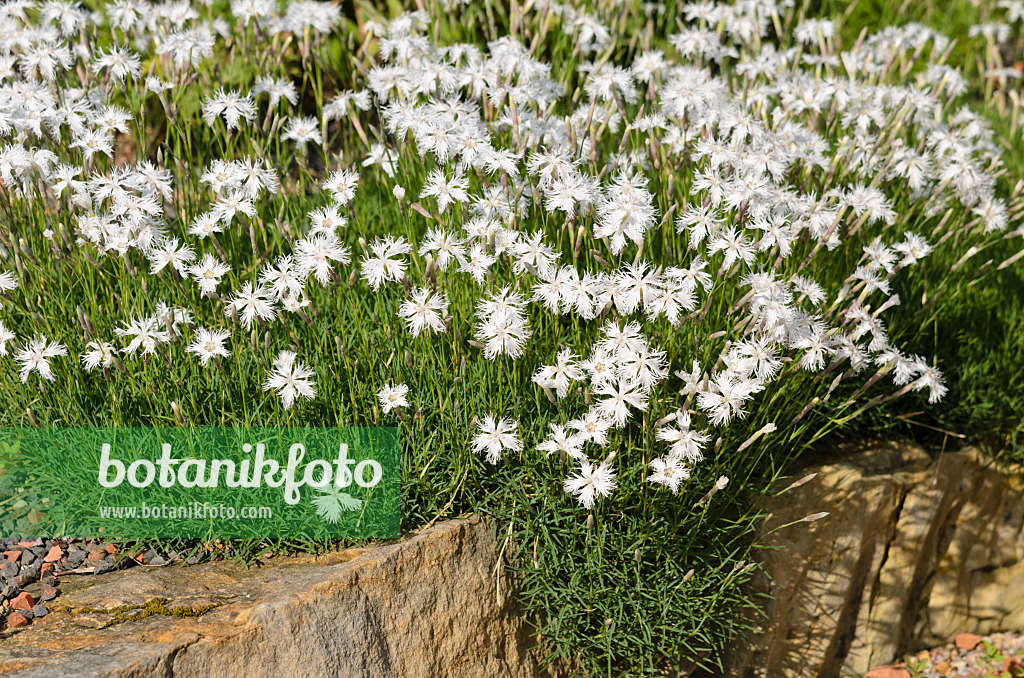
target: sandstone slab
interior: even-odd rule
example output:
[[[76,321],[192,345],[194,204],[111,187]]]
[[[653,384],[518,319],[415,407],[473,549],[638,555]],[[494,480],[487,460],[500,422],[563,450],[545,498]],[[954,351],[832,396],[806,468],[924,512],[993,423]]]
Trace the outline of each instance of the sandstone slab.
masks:
[[[78,589],[62,585],[61,607],[31,625],[6,632],[0,644],[0,675],[39,678],[78,676],[217,678],[258,678],[262,676],[475,677],[531,678],[548,675],[537,663],[528,626],[516,608],[514,592],[500,561],[492,528],[481,520],[443,522],[397,543],[347,551],[323,557],[276,557],[248,569],[233,564],[213,563],[192,567],[141,567],[83,579]]]

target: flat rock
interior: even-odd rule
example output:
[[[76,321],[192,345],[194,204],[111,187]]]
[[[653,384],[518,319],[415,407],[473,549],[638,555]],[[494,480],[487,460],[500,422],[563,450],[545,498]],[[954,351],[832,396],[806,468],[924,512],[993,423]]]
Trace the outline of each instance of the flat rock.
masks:
[[[276,557],[249,568],[223,562],[187,567],[136,567],[99,576],[62,577],[60,604],[25,628],[0,633],[0,675],[39,678],[106,676],[119,678],[173,675],[177,678],[254,678],[287,675],[433,678],[442,676],[530,678],[553,675],[538,666],[529,627],[516,607],[513,586],[498,558],[497,542],[489,523],[475,519],[440,523],[404,540],[317,557]]]

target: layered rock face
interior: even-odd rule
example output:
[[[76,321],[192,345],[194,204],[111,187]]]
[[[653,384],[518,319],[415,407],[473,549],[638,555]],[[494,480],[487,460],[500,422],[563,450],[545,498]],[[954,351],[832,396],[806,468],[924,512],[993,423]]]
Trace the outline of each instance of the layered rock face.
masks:
[[[828,517],[779,529],[766,536],[769,544],[778,548],[760,553],[768,576],[758,583],[771,597],[752,650],[742,649],[727,657],[727,676],[825,678],[862,675],[871,667],[886,664],[924,648],[945,644],[961,632],[983,634],[1024,627],[1024,484],[1020,476],[987,465],[971,450],[931,457],[923,449],[902,443],[850,452],[803,472],[817,474],[814,479],[769,501],[766,511],[774,513],[765,530],[827,510]]]
[[[438,677],[442,676],[532,678],[546,675],[532,655],[529,628],[515,607],[515,597],[498,557],[498,546],[491,527],[479,520],[443,522],[397,544],[352,550],[322,558],[275,558],[251,569],[219,562],[193,567],[139,568],[82,579],[83,588],[66,593],[54,602],[65,606],[30,625],[7,633],[0,645],[0,675],[47,677],[81,676],[233,678],[292,676]]]

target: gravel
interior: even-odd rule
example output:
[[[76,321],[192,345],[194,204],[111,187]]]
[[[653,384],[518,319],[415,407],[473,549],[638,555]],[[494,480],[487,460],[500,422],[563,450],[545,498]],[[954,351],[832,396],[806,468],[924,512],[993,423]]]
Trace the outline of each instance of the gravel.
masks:
[[[995,633],[985,636],[970,634],[959,634],[952,643],[929,650],[924,650],[895,665],[872,668],[866,678],[1015,678],[1024,677],[1024,631]]]
[[[0,628],[11,628],[25,625],[25,621],[46,616],[60,594],[60,577],[99,574],[121,568],[143,565],[158,566],[182,559],[175,554],[159,554],[151,549],[141,554],[120,554],[116,544],[104,540],[36,539],[2,538],[0,544]],[[24,591],[29,591],[35,604],[29,609],[14,610],[10,602]]]

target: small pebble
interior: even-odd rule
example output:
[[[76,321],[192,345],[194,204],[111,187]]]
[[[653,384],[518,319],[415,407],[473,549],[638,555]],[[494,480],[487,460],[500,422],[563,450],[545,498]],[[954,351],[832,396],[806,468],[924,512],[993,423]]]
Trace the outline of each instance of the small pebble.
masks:
[[[46,601],[53,600],[58,595],[59,591],[55,586],[44,582],[41,586],[42,600]]]
[[[30,610],[35,604],[34,598],[27,592],[22,592],[11,601],[11,607],[15,609],[24,610]]]
[[[8,616],[6,620],[8,628],[17,628],[25,626],[29,624],[28,618],[21,614],[16,612]]]

